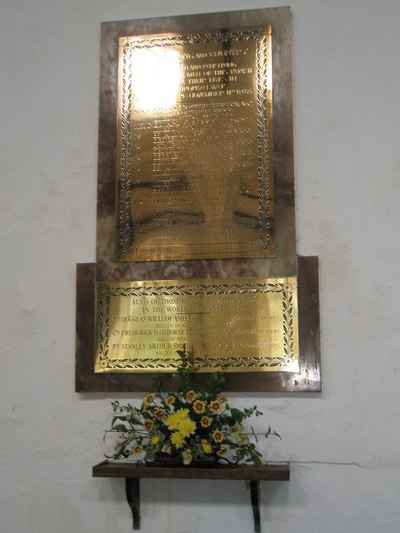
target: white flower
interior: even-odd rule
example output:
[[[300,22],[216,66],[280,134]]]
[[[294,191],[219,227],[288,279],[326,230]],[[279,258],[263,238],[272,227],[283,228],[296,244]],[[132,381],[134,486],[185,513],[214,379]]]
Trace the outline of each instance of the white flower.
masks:
[[[182,454],[183,462],[184,465],[189,465],[192,461],[192,455],[190,450],[189,449],[185,449]]]

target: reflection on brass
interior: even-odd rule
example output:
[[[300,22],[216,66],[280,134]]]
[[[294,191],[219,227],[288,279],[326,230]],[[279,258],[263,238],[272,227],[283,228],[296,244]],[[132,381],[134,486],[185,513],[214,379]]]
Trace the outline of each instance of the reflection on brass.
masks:
[[[117,216],[119,261],[143,261],[169,259],[260,257],[273,256],[275,252],[272,150],[272,93],[271,26],[238,29],[224,29],[198,33],[127,36],[119,38],[117,173],[118,205]]]
[[[177,363],[177,349],[181,349],[184,344],[192,350],[201,372],[222,369],[232,372],[273,371],[299,372],[297,286],[297,277],[286,278],[218,280],[214,279],[173,281],[102,282],[97,284],[95,373],[142,372],[162,372],[175,370]]]

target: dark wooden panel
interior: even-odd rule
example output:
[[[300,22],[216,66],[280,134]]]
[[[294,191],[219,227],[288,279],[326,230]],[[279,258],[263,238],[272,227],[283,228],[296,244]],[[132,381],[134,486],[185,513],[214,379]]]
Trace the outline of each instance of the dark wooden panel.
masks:
[[[298,287],[300,358],[300,371],[296,373],[279,372],[245,373],[227,373],[226,391],[280,392],[317,392],[321,391],[319,301],[318,257],[298,257]],[[80,264],[77,268],[77,293],[76,388],[76,392],[143,392],[151,390],[152,376],[145,374],[94,374],[94,322],[95,264]],[[165,388],[172,390],[172,385],[167,378]],[[199,384],[206,379],[204,375],[197,376]]]
[[[75,387],[76,391],[93,391],[98,390],[97,385],[93,380],[94,333],[95,309],[95,263],[78,264],[76,274],[76,288],[77,292],[76,299],[76,356],[75,379]]]

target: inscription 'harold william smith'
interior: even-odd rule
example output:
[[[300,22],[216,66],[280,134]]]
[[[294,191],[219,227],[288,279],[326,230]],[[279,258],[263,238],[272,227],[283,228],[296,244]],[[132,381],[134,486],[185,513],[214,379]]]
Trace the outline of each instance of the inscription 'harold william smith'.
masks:
[[[272,132],[271,27],[237,30],[226,30],[184,35],[129,36],[120,38],[118,93],[118,200],[119,204],[118,239],[119,259],[129,261],[139,260],[234,257],[261,257],[274,255],[274,208],[272,162]]]

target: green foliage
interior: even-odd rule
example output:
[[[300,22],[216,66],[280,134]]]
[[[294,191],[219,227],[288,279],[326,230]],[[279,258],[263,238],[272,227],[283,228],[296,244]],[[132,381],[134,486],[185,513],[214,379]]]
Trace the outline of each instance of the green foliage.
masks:
[[[210,374],[206,383],[205,389],[208,394],[216,396],[222,392],[226,380],[225,376],[223,372],[215,372]]]
[[[180,358],[180,363],[175,374],[173,374],[173,379],[176,385],[178,391],[183,393],[187,393],[191,386],[192,379],[194,375],[198,370],[194,363],[193,357],[189,353],[184,350],[176,350]]]

